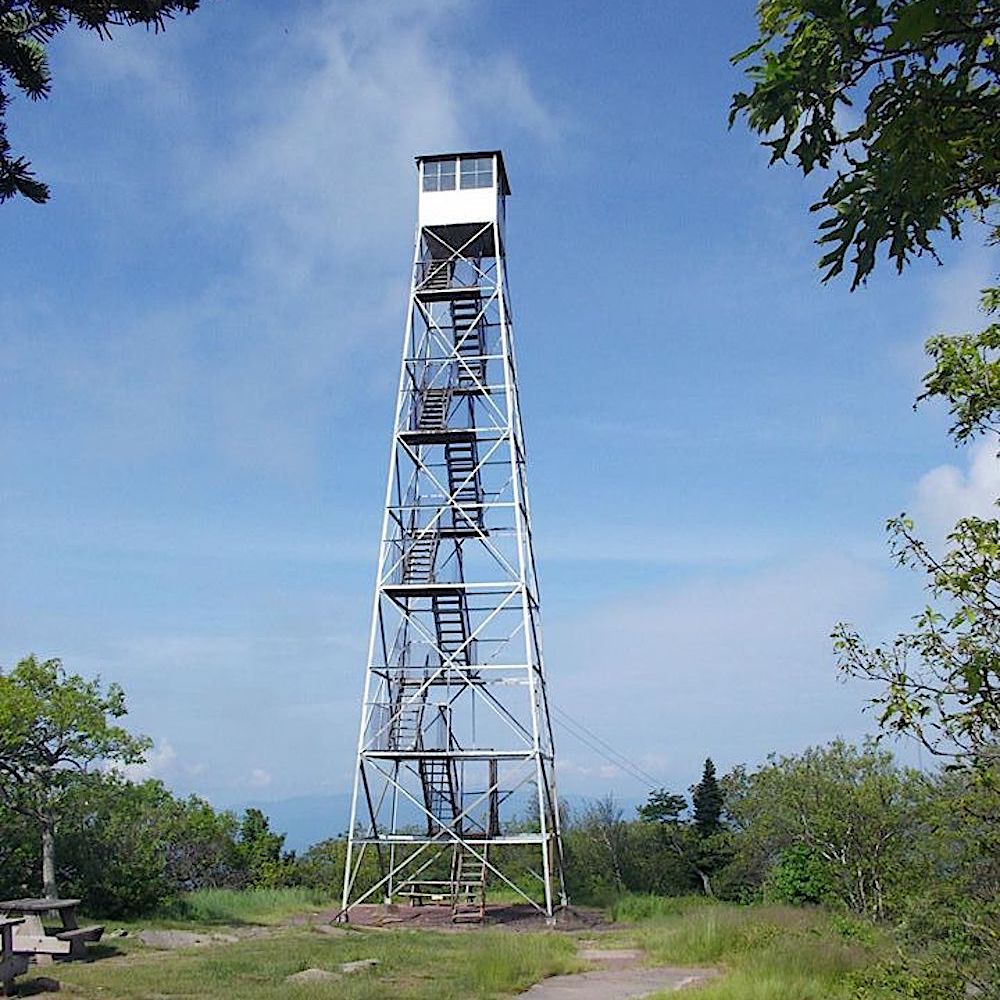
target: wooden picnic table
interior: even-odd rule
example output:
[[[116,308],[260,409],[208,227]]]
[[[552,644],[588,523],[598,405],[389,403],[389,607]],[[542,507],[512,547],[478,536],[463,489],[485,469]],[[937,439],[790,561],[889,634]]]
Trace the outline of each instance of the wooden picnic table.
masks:
[[[77,920],[76,909],[80,899],[46,899],[24,898],[0,902],[0,917],[4,916],[22,919],[13,934],[13,953],[33,955],[39,964],[49,964],[56,955],[76,959],[86,958],[86,942],[99,940],[103,933],[103,926],[80,927]],[[61,929],[49,934],[43,925],[42,917],[51,913],[57,913],[62,925]]]

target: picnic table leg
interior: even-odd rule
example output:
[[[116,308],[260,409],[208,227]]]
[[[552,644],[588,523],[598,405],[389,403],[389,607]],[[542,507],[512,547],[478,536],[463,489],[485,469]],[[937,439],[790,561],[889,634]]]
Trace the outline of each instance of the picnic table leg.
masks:
[[[0,969],[9,960],[13,965],[13,927],[7,925],[0,928]],[[6,996],[13,992],[14,984],[14,977],[0,979],[0,990],[2,990],[2,995]]]
[[[46,936],[40,915],[33,913],[25,913],[24,918],[24,923],[19,926],[18,931],[26,936],[34,936],[41,937]],[[51,954],[36,952],[33,956],[35,963],[40,966],[47,966],[53,964],[54,958]]]
[[[60,914],[64,930],[75,930],[79,928],[75,907],[66,907],[60,910]],[[70,943],[70,947],[69,960],[80,960],[88,958],[86,945],[83,939],[73,938]]]

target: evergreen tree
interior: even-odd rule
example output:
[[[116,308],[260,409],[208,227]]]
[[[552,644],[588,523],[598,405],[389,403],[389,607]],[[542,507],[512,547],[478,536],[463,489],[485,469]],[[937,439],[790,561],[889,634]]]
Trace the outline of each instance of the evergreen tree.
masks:
[[[662,787],[651,792],[648,797],[646,804],[640,807],[638,811],[641,819],[647,822],[663,824],[670,823],[676,824],[680,823],[680,817],[687,807],[684,796],[670,793]]]
[[[723,805],[723,795],[716,778],[716,771],[713,761],[709,758],[705,760],[701,781],[692,789],[692,798],[694,814],[694,823],[699,835],[704,838],[716,833],[721,829],[721,816]]]
[[[0,0],[0,203],[19,195],[41,204],[49,199],[48,186],[34,177],[29,160],[15,154],[7,137],[6,111],[10,102],[10,90],[14,86],[32,100],[48,98],[52,83],[47,47],[60,32],[72,25],[109,40],[113,28],[141,25],[159,32],[168,20],[181,13],[189,14],[199,7],[199,0],[50,0]]]

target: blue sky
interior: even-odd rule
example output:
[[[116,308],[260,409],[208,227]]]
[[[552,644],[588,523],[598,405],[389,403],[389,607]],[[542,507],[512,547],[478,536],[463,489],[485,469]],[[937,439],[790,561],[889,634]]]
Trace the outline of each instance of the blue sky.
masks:
[[[158,36],[122,31],[112,44],[67,33],[51,47],[56,86],[49,102],[11,107],[11,137],[54,188],[48,207],[13,202],[0,208],[0,462],[0,664],[34,651],[125,685],[134,727],[157,740],[146,772],[219,803],[345,791],[351,769],[415,211],[415,153],[503,147],[511,179],[509,251],[552,699],[667,785],[687,787],[709,753],[721,768],[868,730],[863,687],[836,681],[828,632],[843,617],[880,637],[904,626],[918,596],[916,581],[891,566],[883,542],[884,519],[907,508],[934,534],[963,512],[985,511],[1000,487],[996,461],[984,450],[952,448],[940,410],[913,410],[927,335],[975,324],[975,291],[989,279],[992,263],[975,240],[945,247],[945,267],[922,262],[898,279],[886,269],[859,293],[819,283],[809,206],[819,187],[788,169],[767,169],[765,153],[742,128],[726,131],[728,98],[741,81],[726,59],[753,36],[752,4],[627,3],[611,17],[606,3],[545,4],[454,2],[212,4]],[[563,790],[641,796],[645,788],[557,730]]]

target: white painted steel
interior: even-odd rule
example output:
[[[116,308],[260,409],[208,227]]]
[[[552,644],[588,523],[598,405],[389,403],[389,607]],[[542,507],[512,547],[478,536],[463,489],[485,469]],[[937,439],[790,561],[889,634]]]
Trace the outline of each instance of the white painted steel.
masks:
[[[498,217],[495,182],[493,187],[478,189],[429,192],[421,191],[419,202],[419,224],[424,227],[449,225],[472,222],[494,222]]]

